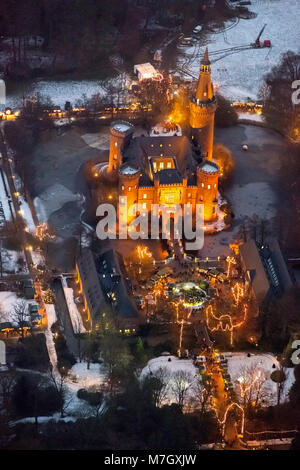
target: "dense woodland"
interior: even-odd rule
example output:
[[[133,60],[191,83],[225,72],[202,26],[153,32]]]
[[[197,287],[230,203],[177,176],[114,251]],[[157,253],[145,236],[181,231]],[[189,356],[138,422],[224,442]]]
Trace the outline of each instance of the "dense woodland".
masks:
[[[160,39],[163,29],[158,34],[155,29],[158,25],[166,30],[183,31],[193,26],[197,22],[208,22],[217,18],[221,21],[234,15],[233,10],[228,8],[225,0],[216,0],[212,9],[210,0],[186,0],[183,9],[181,0],[48,0],[1,0],[0,21],[0,29],[2,38],[11,38],[10,48],[11,60],[9,70],[12,76],[17,66],[28,64],[31,49],[38,48],[38,39],[35,44],[29,41],[29,37],[42,38],[41,53],[51,54],[51,71],[59,71],[60,66],[66,69],[83,71],[87,68],[95,67],[96,63],[103,66],[109,57],[114,54],[120,55],[126,61],[132,61],[143,46],[156,37]],[[6,43],[1,46],[3,51],[8,47]]]

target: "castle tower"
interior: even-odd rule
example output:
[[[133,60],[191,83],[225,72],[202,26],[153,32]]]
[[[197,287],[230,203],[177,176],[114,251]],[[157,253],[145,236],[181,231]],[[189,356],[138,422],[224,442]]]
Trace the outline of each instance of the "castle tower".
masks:
[[[214,95],[213,86],[211,80],[211,66],[208,54],[208,50],[207,47],[201,64],[200,74],[195,92],[191,98],[190,103],[190,119],[191,135],[194,142],[201,147],[201,154],[209,160],[212,160],[214,129],[214,117],[217,106],[216,99]]]
[[[128,210],[130,207],[138,202],[138,190],[140,175],[140,169],[128,163],[124,163],[119,169],[119,190],[120,204],[122,204],[122,197],[127,196],[127,221],[129,222],[134,218],[128,216]]]
[[[214,162],[205,160],[204,162],[197,167],[197,204],[204,204],[204,221],[209,222],[214,221],[217,217],[218,191],[218,179],[220,175],[220,171],[218,165]]]
[[[131,124],[124,121],[118,121],[111,124],[110,131],[110,144],[109,157],[108,174],[116,174],[122,163],[122,152],[130,142],[133,132],[134,128]]]

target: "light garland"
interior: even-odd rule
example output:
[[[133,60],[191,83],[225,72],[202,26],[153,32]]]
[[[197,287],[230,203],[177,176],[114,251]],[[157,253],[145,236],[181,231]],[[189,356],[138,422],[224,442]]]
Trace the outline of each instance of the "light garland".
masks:
[[[237,306],[240,302],[240,301],[244,296],[245,295],[245,291],[243,285],[239,283],[236,283],[231,289],[232,294],[236,304]]]
[[[229,278],[230,273],[230,269],[233,264],[236,264],[236,259],[234,257],[228,256],[227,256],[226,260],[228,264],[227,271],[227,278]]]
[[[244,305],[244,315],[242,320],[234,325],[232,318],[229,314],[223,314],[218,317],[214,313],[212,305],[209,305],[206,309],[206,321],[208,329],[212,332],[217,331],[230,332],[230,345],[233,345],[233,337],[234,329],[239,328],[244,324],[247,318],[248,310],[247,305]],[[210,317],[217,321],[217,326],[210,326]],[[225,322],[225,326],[223,326],[223,322]]]

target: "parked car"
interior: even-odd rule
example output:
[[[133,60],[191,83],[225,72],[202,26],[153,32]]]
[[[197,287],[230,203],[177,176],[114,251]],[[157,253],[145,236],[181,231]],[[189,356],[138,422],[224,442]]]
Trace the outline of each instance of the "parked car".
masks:
[[[200,25],[196,26],[193,30],[193,35],[197,37],[201,32],[202,31],[202,27],[203,26]]]

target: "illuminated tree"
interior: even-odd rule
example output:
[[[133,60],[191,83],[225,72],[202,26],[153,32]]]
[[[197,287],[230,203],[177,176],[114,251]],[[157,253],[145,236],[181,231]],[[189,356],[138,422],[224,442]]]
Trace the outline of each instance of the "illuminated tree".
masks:
[[[173,393],[175,397],[175,400],[179,407],[182,409],[186,403],[188,395],[188,392],[192,385],[194,378],[192,374],[183,370],[179,370],[173,374],[170,379],[170,388]]]
[[[53,304],[55,301],[55,297],[53,292],[50,288],[48,289],[47,289],[44,295],[44,302],[47,304]]]
[[[220,168],[221,181],[225,182],[229,182],[233,174],[235,163],[232,154],[228,148],[222,144],[215,144],[213,148],[213,160],[217,163]]]

